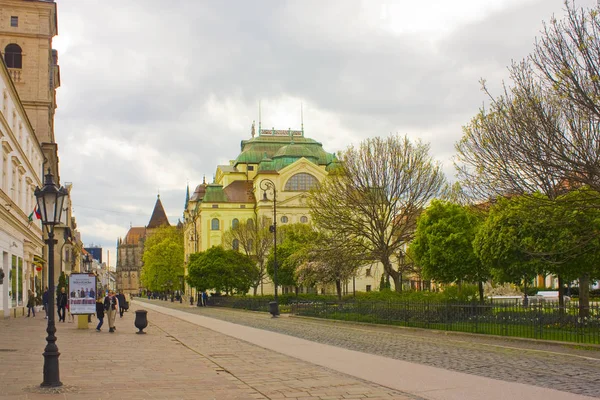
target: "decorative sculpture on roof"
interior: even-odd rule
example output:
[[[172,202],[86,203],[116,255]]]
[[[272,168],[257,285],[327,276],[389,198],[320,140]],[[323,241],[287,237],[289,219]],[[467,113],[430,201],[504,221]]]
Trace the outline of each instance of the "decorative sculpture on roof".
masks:
[[[255,136],[255,121],[253,121],[251,131],[251,135],[253,139]]]

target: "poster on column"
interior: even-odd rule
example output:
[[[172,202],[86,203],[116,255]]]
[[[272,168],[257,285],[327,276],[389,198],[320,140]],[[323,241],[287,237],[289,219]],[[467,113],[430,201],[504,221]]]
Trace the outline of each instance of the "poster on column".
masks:
[[[75,315],[80,314],[94,314],[96,310],[95,304],[96,290],[96,276],[93,274],[71,274],[69,278],[69,309],[71,313]]]

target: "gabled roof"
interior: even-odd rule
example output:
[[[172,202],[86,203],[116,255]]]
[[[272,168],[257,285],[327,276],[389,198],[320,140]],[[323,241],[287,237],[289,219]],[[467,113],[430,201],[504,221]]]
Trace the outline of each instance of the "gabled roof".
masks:
[[[147,226],[148,229],[156,228],[165,225],[170,227],[170,224],[167,217],[163,206],[160,200],[160,195],[157,195],[157,200],[151,217],[149,222]]]

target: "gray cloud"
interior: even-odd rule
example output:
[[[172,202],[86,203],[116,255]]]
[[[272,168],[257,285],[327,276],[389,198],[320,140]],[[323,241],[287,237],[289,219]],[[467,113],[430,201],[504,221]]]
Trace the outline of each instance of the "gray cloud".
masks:
[[[58,92],[56,135],[60,150],[62,180],[74,182],[73,200],[84,241],[113,247],[117,237],[125,235],[130,223],[137,227],[147,224],[158,191],[173,224],[181,214],[188,178],[192,191],[205,173],[209,182],[217,165],[237,156],[241,140],[249,137],[251,121],[258,118],[257,103],[262,99],[265,128],[279,121],[273,114],[285,103],[291,116],[278,128],[299,127],[299,102],[304,102],[307,135],[323,143],[328,151],[337,151],[370,136],[398,133],[432,142],[432,153],[447,164],[462,128],[486,99],[480,90],[479,78],[486,78],[493,88],[498,88],[511,59],[521,59],[531,51],[534,37],[541,29],[541,21],[562,10],[562,0],[509,1],[503,6],[437,34],[412,30],[389,31],[386,20],[379,20],[380,8],[391,3],[410,16],[404,1],[286,1],[264,0],[250,2],[240,1],[83,1],[58,2],[59,30],[58,46],[62,85]],[[452,5],[469,12],[475,3]],[[414,19],[425,25],[429,19],[415,14]],[[594,5],[594,0],[580,0],[577,4]]]

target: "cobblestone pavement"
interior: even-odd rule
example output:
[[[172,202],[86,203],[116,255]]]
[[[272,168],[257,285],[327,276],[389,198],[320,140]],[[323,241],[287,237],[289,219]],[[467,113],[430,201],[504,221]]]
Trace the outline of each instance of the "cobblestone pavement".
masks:
[[[496,379],[533,385],[600,398],[600,351],[582,347],[530,342],[524,342],[469,335],[446,335],[431,331],[406,329],[391,327],[289,317],[271,319],[269,314],[220,308],[193,307],[170,302],[152,301],[153,303],[235,323],[285,334],[317,342],[397,359]]]
[[[296,399],[315,400],[360,398],[406,400],[419,398],[336,372],[238,340],[161,313],[151,313],[147,335],[136,335],[133,311],[116,320],[117,332],[109,334],[105,326],[103,332],[96,332],[92,327],[80,331],[73,322],[57,324],[57,343],[60,353],[60,377],[64,386],[55,390],[43,390],[38,387],[41,382],[47,321],[41,318],[0,319],[0,399],[72,400],[115,399],[135,400],[140,399],[245,399]]]

